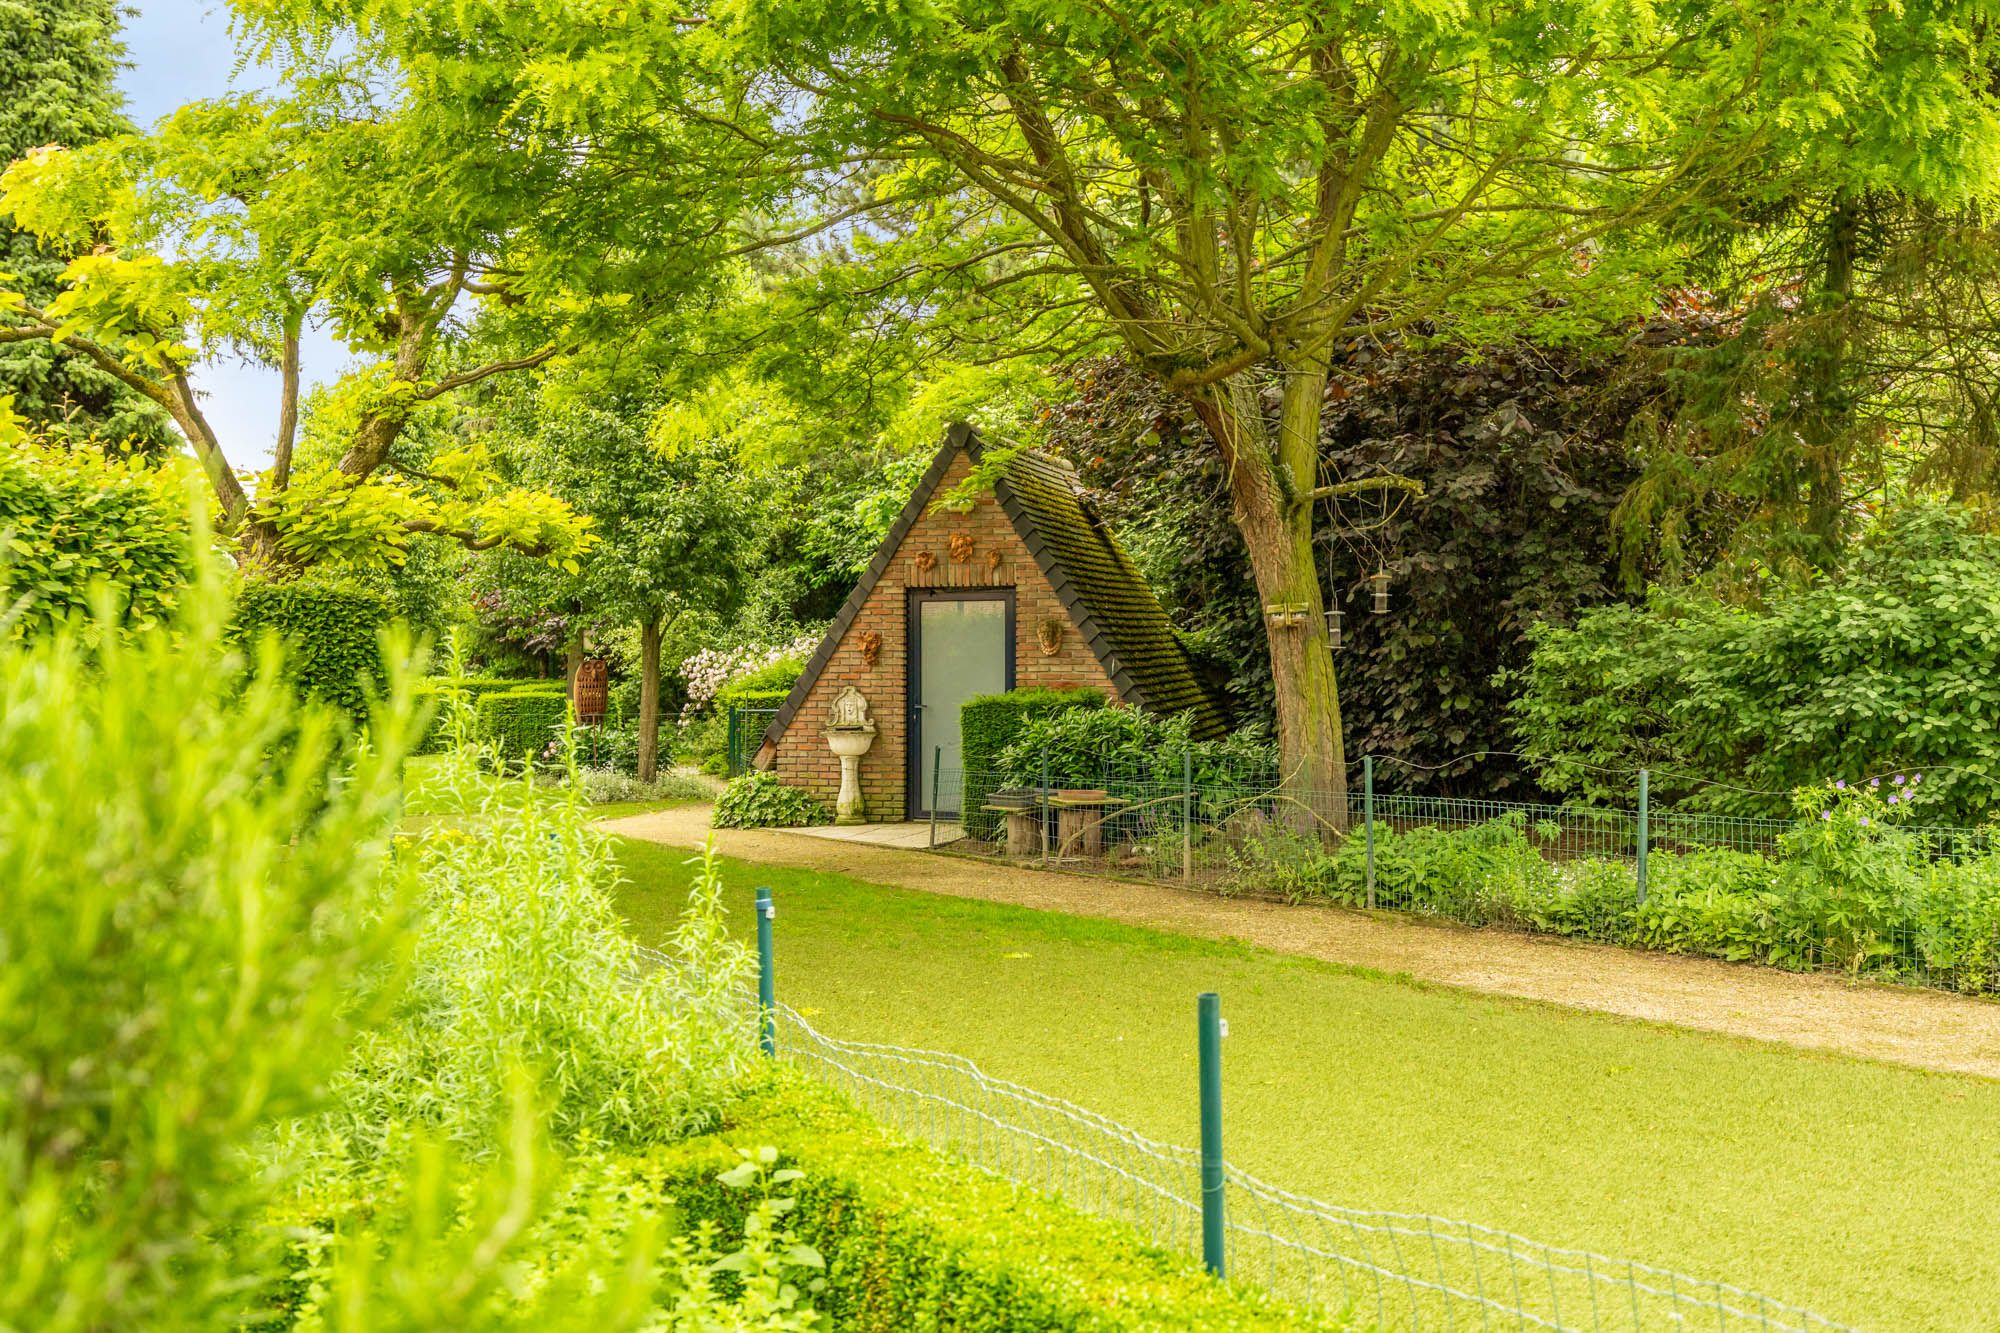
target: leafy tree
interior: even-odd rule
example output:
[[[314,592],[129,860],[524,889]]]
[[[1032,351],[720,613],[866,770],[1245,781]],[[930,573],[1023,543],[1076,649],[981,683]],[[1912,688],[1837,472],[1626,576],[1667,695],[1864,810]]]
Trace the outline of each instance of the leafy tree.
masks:
[[[1532,626],[1568,622],[1578,610],[1623,596],[1626,576],[1612,550],[1610,515],[1639,470],[1625,439],[1630,418],[1673,392],[1654,371],[1651,349],[1704,336],[1700,324],[1654,321],[1636,331],[1624,353],[1594,354],[1561,348],[1379,345],[1345,355],[1332,373],[1319,450],[1337,476],[1390,472],[1423,482],[1423,502],[1382,505],[1373,497],[1324,502],[1315,516],[1315,541],[1334,607],[1343,611],[1343,646],[1335,651],[1349,701],[1345,738],[1350,749],[1407,761],[1377,772],[1377,783],[1407,790],[1452,790],[1471,782],[1482,794],[1528,781],[1513,761],[1466,757],[1514,746],[1499,672],[1526,665]],[[1239,534],[1215,499],[1224,486],[1220,463],[1186,405],[1113,358],[1079,367],[1074,398],[1050,407],[1046,436],[1072,458],[1198,654],[1227,686],[1243,719],[1271,718],[1273,689],[1254,579]],[[1389,574],[1391,612],[1373,614],[1369,574]]]
[[[1642,233],[1740,168],[1779,124],[1804,134],[1838,120],[1845,96],[1869,91],[1875,27],[1900,20],[1857,4],[1776,4],[1751,11],[1697,0],[1664,8],[1541,4],[1444,11],[1417,5],[1323,7],[1285,0],[1099,5],[963,0],[917,8],[833,0],[742,0],[719,17],[748,60],[791,75],[790,105],[821,165],[894,163],[875,193],[884,213],[906,208],[928,256],[917,268],[957,297],[964,322],[1000,321],[1014,346],[1048,347],[1089,333],[1118,343],[1137,366],[1190,404],[1215,447],[1264,608],[1287,779],[1333,823],[1344,817],[1345,752],[1310,526],[1316,498],[1397,484],[1392,476],[1327,479],[1318,446],[1329,373],[1341,350],[1452,314],[1540,336],[1577,334],[1604,312],[1644,304],[1663,256],[1601,243],[1610,232]],[[1968,74],[1941,49],[1926,64],[1935,79],[1963,88]],[[1893,130],[1940,133],[1928,119]]]
[[[647,436],[650,415],[636,402],[595,406],[560,400],[531,406],[501,427],[502,447],[521,460],[523,472],[590,519],[598,539],[574,573],[539,569],[517,557],[501,556],[488,576],[516,606],[539,605],[559,614],[565,644],[580,639],[585,626],[633,625],[640,636],[639,779],[649,782],[657,777],[662,635],[679,615],[724,614],[741,601],[745,579],[741,556],[760,490],[727,448],[711,443],[663,450]]]
[[[45,145],[81,146],[130,132],[114,78],[125,49],[119,37],[119,6],[111,0],[24,0],[0,8],[0,168]],[[157,452],[167,446],[172,429],[162,412],[84,356],[42,340],[0,346],[0,403],[11,399],[14,410],[42,432],[57,438],[92,437]],[[32,235],[0,221],[0,274],[12,274],[30,300],[44,305],[59,293],[61,271],[74,253],[48,250]]]
[[[1871,56],[1867,87],[1844,97],[1840,116],[1830,123],[1780,126],[1741,171],[1719,180],[1700,206],[1675,219],[1675,239],[1687,252],[1687,273],[1710,291],[1686,294],[1724,315],[1720,337],[1674,357],[1679,409],[1651,420],[1648,475],[1619,516],[1626,544],[1665,548],[1696,525],[1712,526],[1721,497],[1732,545],[1747,567],[1797,574],[1837,565],[1856,519],[1913,483],[1991,497],[2000,487],[1994,464],[2000,431],[1990,384],[2000,331],[1986,298],[2000,267],[1988,217],[2000,143],[1991,16],[1954,5],[1917,7],[1849,27]]]
[[[286,561],[396,559],[415,535],[440,534],[477,549],[500,545],[563,562],[588,546],[582,524],[551,497],[507,484],[476,444],[438,455],[421,478],[396,466],[395,446],[413,422],[467,388],[671,321],[684,298],[730,276],[722,228],[763,185],[734,161],[748,149],[738,127],[718,127],[665,91],[647,123],[650,169],[633,173],[617,110],[593,103],[594,118],[572,109],[535,53],[546,29],[523,29],[507,5],[443,28],[382,6],[334,39],[325,10],[245,4],[239,17],[283,75],[277,93],[186,106],[152,134],[83,149],[36,152],[6,173],[0,208],[49,242],[97,247],[67,266],[64,291],[47,304],[0,294],[0,341],[62,341],[171,413],[209,475],[228,527],[243,529],[251,555]],[[284,388],[271,469],[253,500],[230,466],[187,380],[197,359],[240,348],[281,367]],[[295,470],[299,332],[308,317],[325,321],[363,360],[323,405],[343,439],[337,459]],[[475,310],[486,320],[480,358],[468,358],[457,332]],[[669,52],[651,52],[647,78],[674,79]]]

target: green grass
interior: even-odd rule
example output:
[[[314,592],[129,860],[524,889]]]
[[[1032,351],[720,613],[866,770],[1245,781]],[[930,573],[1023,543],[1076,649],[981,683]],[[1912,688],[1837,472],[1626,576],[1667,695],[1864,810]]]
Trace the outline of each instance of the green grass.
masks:
[[[959,1051],[995,1073],[1074,1100],[1160,1138],[1195,1143],[1194,995],[1219,990],[1231,1026],[1225,1049],[1226,1147],[1234,1162],[1277,1183],[1339,1203],[1437,1213],[1732,1282],[1873,1329],[1994,1329],[2000,1315],[2000,1085],[1465,993],[1220,942],[867,884],[840,876],[724,862],[734,895],[746,904],[756,883],[776,892],[778,993],[831,1034]],[[650,942],[671,926],[687,877],[684,850],[624,842],[624,907],[636,933]]]

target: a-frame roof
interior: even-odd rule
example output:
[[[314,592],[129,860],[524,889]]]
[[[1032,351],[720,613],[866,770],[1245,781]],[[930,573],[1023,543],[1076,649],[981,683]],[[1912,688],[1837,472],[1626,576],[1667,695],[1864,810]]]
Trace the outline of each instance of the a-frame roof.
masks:
[[[994,482],[994,496],[1123,699],[1165,716],[1192,711],[1195,734],[1208,739],[1228,730],[1225,711],[1202,682],[1152,590],[1082,494],[1073,470],[1061,460],[1025,449],[1003,458]],[[916,522],[924,514],[957,455],[963,451],[977,464],[985,448],[969,424],[952,425],[940,449],[765,734],[765,743],[774,743],[786,730]]]

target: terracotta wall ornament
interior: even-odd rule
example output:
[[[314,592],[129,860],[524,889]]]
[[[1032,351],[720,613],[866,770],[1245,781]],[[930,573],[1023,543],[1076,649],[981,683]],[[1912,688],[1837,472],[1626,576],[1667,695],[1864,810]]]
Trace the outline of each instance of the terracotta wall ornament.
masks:
[[[936,554],[928,550],[918,551],[914,559],[915,566],[920,573],[929,574],[934,570],[937,564]]]
[[[1061,649],[1065,625],[1059,618],[1048,617],[1041,620],[1037,626],[1037,639],[1041,652],[1046,656],[1055,656]]]
[[[881,633],[871,630],[863,633],[858,641],[864,665],[872,669],[878,665],[882,643]]]
[[[987,565],[990,572],[997,575],[1004,562],[1004,555],[1001,549],[996,548],[989,551],[987,558]]]
[[[974,540],[970,532],[953,532],[948,539],[949,554],[953,560],[962,562],[971,558],[974,546]]]

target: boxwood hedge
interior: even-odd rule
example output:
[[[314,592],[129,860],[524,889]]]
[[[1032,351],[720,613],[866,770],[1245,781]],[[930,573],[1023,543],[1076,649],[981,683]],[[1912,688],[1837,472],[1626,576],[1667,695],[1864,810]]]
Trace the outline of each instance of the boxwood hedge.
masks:
[[[1086,1215],[901,1140],[845,1105],[834,1093],[790,1071],[776,1070],[762,1087],[729,1110],[721,1132],[679,1144],[664,1154],[665,1185],[684,1219],[717,1222],[725,1234],[737,1234],[753,1198],[717,1183],[717,1174],[742,1162],[742,1152],[776,1146],[780,1164],[805,1174],[784,1189],[798,1200],[787,1220],[796,1235],[826,1258],[826,1287],[812,1299],[835,1328],[891,1333],[914,1329],[950,1329],[960,1333],[1124,1333],[1142,1330],[1262,1331],[1266,1333],[1327,1333],[1343,1324],[1207,1278],[1194,1262],[1149,1247],[1125,1227]]]
[[[566,697],[564,681],[553,679],[546,680],[487,677],[438,678],[423,681],[415,690],[419,705],[433,706],[434,710],[428,732],[415,753],[434,753],[446,748],[451,696],[462,695],[475,712],[480,698],[497,693],[535,693]]]
[[[479,740],[497,748],[502,758],[510,762],[525,756],[532,762],[540,761],[562,727],[569,706],[566,694],[539,689],[517,689],[508,691],[484,693],[474,704],[475,731]]]

